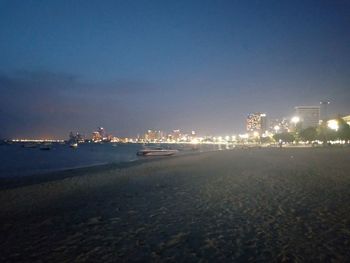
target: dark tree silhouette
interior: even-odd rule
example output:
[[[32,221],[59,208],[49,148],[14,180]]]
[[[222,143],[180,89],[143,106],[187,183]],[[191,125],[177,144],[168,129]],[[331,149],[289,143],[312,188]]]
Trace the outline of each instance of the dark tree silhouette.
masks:
[[[312,141],[317,139],[317,129],[314,127],[311,127],[304,129],[300,131],[299,136],[300,139],[304,141]]]
[[[285,133],[280,133],[273,135],[273,137],[276,142],[279,142],[281,140],[283,142],[291,143],[291,142],[295,141],[295,137],[292,133],[284,132]]]

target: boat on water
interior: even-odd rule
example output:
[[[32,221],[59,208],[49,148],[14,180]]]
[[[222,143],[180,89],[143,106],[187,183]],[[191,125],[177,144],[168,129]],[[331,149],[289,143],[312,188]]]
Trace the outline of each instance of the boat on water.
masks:
[[[21,145],[23,146],[21,147],[26,148],[37,148],[38,145],[34,143],[25,143]]]
[[[78,147],[78,143],[74,142],[76,143],[70,143],[69,147],[73,148],[77,148]]]
[[[51,150],[52,146],[51,144],[42,144],[39,149],[42,150]]]
[[[159,147],[155,147],[157,148],[147,148],[139,150],[137,153],[138,156],[171,156],[179,152],[177,151],[179,150],[165,149]]]

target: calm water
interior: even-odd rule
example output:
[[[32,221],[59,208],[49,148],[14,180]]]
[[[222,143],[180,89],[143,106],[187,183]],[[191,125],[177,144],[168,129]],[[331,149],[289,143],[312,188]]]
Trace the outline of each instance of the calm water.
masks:
[[[73,168],[90,166],[109,163],[131,162],[146,157],[137,157],[136,152],[143,147],[141,144],[123,144],[115,146],[109,143],[103,144],[94,144],[86,143],[79,145],[78,149],[73,149],[63,144],[52,144],[52,149],[48,151],[39,150],[39,148],[25,148],[20,144],[4,145],[0,145],[0,177],[12,177],[25,176],[48,172]],[[202,145],[199,150],[202,151],[219,150],[218,146],[206,145]],[[192,152],[188,147],[181,150],[178,154],[184,154]],[[181,145],[173,145],[172,148],[181,148]]]

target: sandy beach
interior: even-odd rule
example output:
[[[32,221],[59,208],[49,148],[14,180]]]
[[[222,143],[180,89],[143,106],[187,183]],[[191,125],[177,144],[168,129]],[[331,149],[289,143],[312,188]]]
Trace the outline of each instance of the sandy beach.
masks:
[[[122,262],[148,261],[157,262],[257,262],[345,262],[350,260],[350,147],[339,148],[287,148],[237,149],[164,159],[123,168],[113,166],[101,169],[85,169],[76,176],[64,176],[60,179],[7,189],[0,190],[1,253],[0,262]]]

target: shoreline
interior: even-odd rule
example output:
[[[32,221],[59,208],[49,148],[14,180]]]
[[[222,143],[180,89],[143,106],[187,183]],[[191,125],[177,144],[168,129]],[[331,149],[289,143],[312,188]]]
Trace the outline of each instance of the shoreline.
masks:
[[[0,177],[0,191],[3,190],[16,188],[29,185],[33,185],[48,182],[60,180],[77,176],[83,176],[87,173],[102,172],[107,171],[111,169],[123,169],[135,166],[141,165],[144,163],[160,161],[167,159],[178,158],[188,156],[196,155],[208,152],[216,152],[214,151],[206,151],[204,152],[195,152],[183,153],[178,155],[162,157],[161,156],[147,157],[143,157],[136,159],[128,161],[117,162],[113,162],[98,164],[87,165],[69,168],[63,168],[59,170],[46,171],[32,174],[30,175],[7,177]]]
[[[227,151],[254,150],[260,149],[271,150],[277,150],[296,149],[300,150],[307,149],[319,150],[334,149],[347,149],[343,147],[324,148],[322,147],[305,147],[299,146],[297,147],[285,147],[281,148],[275,147],[270,148],[254,147],[249,147],[245,148],[241,147],[236,147],[231,149],[227,149],[204,151],[199,151],[184,153],[178,155],[162,157],[161,156],[147,157],[142,157],[138,159],[127,161],[87,165],[69,168],[63,168],[59,170],[40,172],[32,175],[0,177],[0,191],[10,189],[49,182],[61,180],[78,176],[82,176],[93,173],[104,172],[111,170],[124,169],[141,165],[145,163],[150,163],[170,159],[174,159],[189,156],[194,156],[207,153],[223,152]]]

